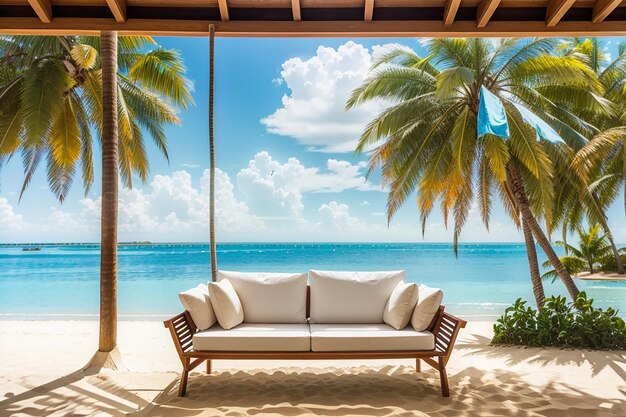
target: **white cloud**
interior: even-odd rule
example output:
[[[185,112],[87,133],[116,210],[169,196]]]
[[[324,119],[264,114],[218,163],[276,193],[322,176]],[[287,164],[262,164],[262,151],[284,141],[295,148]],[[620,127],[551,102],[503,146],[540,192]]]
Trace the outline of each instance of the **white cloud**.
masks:
[[[340,204],[335,201],[331,201],[330,203],[324,204],[318,209],[321,219],[321,226],[324,228],[330,228],[334,230],[344,231],[348,231],[357,229],[361,230],[366,226],[357,219],[357,218],[350,215],[349,206],[346,204]]]
[[[247,167],[239,171],[237,175],[237,187],[244,200],[254,213],[263,217],[283,218],[288,217],[299,217],[304,209],[302,198],[304,193],[318,193],[322,192],[337,193],[350,189],[364,191],[381,191],[381,188],[366,180],[361,171],[366,167],[364,163],[354,165],[347,161],[332,159],[327,160],[327,172],[321,172],[320,168],[306,167],[296,158],[290,158],[284,163],[274,160],[268,152],[263,151],[258,153],[249,162]]]
[[[16,213],[11,205],[7,199],[0,197],[0,229],[5,233],[17,232],[23,229],[25,225],[24,224],[22,215]]]
[[[270,133],[294,138],[303,145],[308,145],[309,149],[325,152],[352,152],[366,124],[383,109],[382,103],[371,102],[346,112],[345,105],[352,91],[365,80],[372,62],[372,53],[362,45],[349,41],[336,49],[322,46],[317,49],[316,55],[308,59],[292,58],[282,64],[281,78],[291,92],[282,97],[282,107],[261,121]],[[382,47],[373,47],[374,54]]]
[[[194,187],[191,175],[185,171],[177,171],[169,175],[156,175],[146,189],[134,189],[120,188],[119,201],[119,227],[119,241],[149,240],[160,241],[208,241],[209,207],[209,171],[205,170],[198,187]],[[99,235],[101,204],[101,197],[80,199],[78,211],[71,212],[57,207],[51,208],[47,217],[26,223],[20,214],[15,213],[7,199],[0,198],[0,228],[3,232],[2,241],[97,241]],[[235,197],[233,184],[226,172],[216,169],[216,233],[224,240],[244,240],[251,231],[262,231],[265,227],[261,220],[250,213],[247,206]]]
[[[366,200],[363,201],[358,205],[363,206],[370,206],[370,203]]]

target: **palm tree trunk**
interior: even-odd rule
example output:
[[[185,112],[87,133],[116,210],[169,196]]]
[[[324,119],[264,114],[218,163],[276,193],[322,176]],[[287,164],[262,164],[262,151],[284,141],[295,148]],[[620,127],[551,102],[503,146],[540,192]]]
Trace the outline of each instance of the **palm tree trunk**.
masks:
[[[531,211],[527,195],[522,182],[514,166],[509,162],[506,167],[507,177],[507,181],[514,195],[524,223],[530,228],[538,244],[540,245],[562,281],[573,300],[577,298],[579,291],[570,274],[564,267],[545,234]]]
[[[103,114],[102,135],[102,197],[101,220],[101,254],[100,277],[100,319],[99,352],[110,352],[116,348],[117,318],[117,237],[118,215],[118,139],[117,106],[117,33],[113,31],[102,31],[101,36],[102,83],[103,100],[102,109]]]
[[[214,41],[215,29],[214,25],[210,25],[209,30],[210,34],[209,39],[210,48],[209,59],[209,137],[210,159],[210,212],[209,216],[210,254],[212,281],[216,281],[217,277],[217,265],[215,233],[215,155],[214,132]]]
[[[545,294],[543,285],[540,274],[535,243],[530,227],[528,226],[526,222],[522,221],[522,226],[526,245],[528,261],[529,264],[531,280],[533,288],[533,293],[536,300],[536,304],[538,308],[542,308],[544,304]]]

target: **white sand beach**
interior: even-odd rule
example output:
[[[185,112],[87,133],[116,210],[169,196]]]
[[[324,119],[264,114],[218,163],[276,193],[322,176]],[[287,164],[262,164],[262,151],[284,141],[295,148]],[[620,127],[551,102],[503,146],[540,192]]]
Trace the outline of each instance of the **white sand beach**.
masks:
[[[128,371],[81,372],[97,347],[98,330],[96,321],[1,321],[0,329],[0,416],[83,416],[92,415],[115,416],[244,416],[251,415],[290,416],[513,416],[581,416],[626,416],[626,352],[590,351],[489,346],[491,323],[471,321],[461,334],[448,368],[452,398],[441,398],[438,375],[425,364],[417,375],[412,360],[342,361],[215,361],[213,375],[202,373],[203,366],[191,374],[187,397],[177,398],[177,380],[180,364],[168,333],[161,322],[124,321],[119,324],[119,348]]]
[[[593,273],[587,272],[581,272],[583,273],[576,274],[575,278],[583,280],[587,280],[610,281],[626,281],[626,274],[619,274],[615,272],[597,272]]]

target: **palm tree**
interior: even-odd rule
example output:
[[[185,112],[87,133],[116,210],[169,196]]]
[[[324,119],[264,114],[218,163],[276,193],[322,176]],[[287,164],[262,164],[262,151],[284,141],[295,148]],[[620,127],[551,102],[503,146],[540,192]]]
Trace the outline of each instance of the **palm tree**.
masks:
[[[137,174],[143,182],[147,180],[149,167],[144,141],[144,132],[148,133],[167,159],[167,139],[164,132],[165,125],[179,122],[174,106],[185,106],[192,101],[182,61],[175,51],[158,48],[146,50],[155,43],[150,37],[123,37],[118,40],[116,32],[105,31],[99,37],[68,36],[46,37],[0,36],[0,160],[0,164],[15,153],[21,151],[25,174],[20,199],[26,189],[42,158],[46,156],[48,183],[60,202],[66,198],[74,177],[77,163],[81,164],[84,190],[87,194],[93,182],[92,128],[102,137],[101,287],[99,352],[91,363],[101,365],[109,360],[108,355],[116,348],[117,312],[117,249],[118,181],[120,172],[124,185],[132,187],[132,174]]]
[[[524,106],[554,128],[567,143],[581,143],[585,138],[578,130],[586,124],[568,109],[586,106],[595,111],[604,111],[604,103],[595,100],[595,94],[602,89],[593,72],[575,57],[550,55],[558,43],[551,39],[503,39],[495,41],[480,39],[432,39],[424,43],[429,55],[423,58],[408,48],[396,47],[386,53],[374,64],[373,73],[352,95],[347,104],[348,109],[373,100],[391,100],[391,105],[368,124],[360,139],[357,153],[372,149],[369,172],[381,166],[383,183],[389,187],[387,210],[389,222],[403,202],[415,191],[423,229],[435,205],[439,203],[446,223],[453,217],[455,247],[472,205],[476,201],[484,223],[488,227],[494,191],[498,195],[516,225],[526,224],[554,267],[574,300],[579,292],[568,271],[564,268],[539,223],[540,218],[551,228],[550,212],[554,201],[553,164],[546,149],[568,147],[563,144],[553,144],[543,140],[538,141],[536,131],[523,121],[518,105]],[[503,101],[510,128],[510,139],[505,139],[489,134],[479,138],[476,129],[480,90],[483,86]]]
[[[42,160],[46,159],[47,178],[51,189],[61,202],[65,199],[75,176],[79,163],[86,195],[93,183],[92,131],[102,136],[103,124],[101,42],[99,37],[83,36],[0,36],[0,64],[11,69],[11,75],[0,74],[0,164],[16,153],[21,154],[25,174],[20,199]],[[120,37],[118,41],[117,104],[119,142],[119,167],[123,184],[132,188],[133,174],[147,182],[149,166],[144,137],[148,134],[167,159],[167,140],[164,130],[165,125],[179,123],[175,108],[192,103],[188,82],[184,76],[185,69],[177,52],[160,48],[151,37]]]
[[[565,256],[560,259],[567,268],[570,273],[574,274],[586,270],[593,274],[596,270],[596,266],[608,257],[611,257],[611,248],[606,235],[600,233],[601,225],[597,224],[590,227],[588,232],[581,228],[577,228],[576,232],[579,238],[579,247],[577,248],[563,241],[557,241],[556,244],[565,248]],[[543,274],[543,278],[554,278],[555,274],[554,269]],[[549,264],[544,263],[543,267],[548,267]]]
[[[623,155],[620,151],[620,143],[624,144],[620,131],[612,131],[611,128],[619,128],[626,125],[626,118],[623,110],[626,103],[626,45],[619,45],[617,58],[609,60],[601,39],[593,36],[592,38],[574,38],[563,46],[567,53],[578,58],[589,66],[596,74],[603,87],[603,99],[611,101],[613,105],[608,113],[582,114],[591,120],[602,132],[606,132],[608,139],[603,134],[587,146],[574,161],[574,167],[583,177],[583,181],[579,190],[578,194],[583,196],[582,200],[585,210],[578,204],[566,204],[563,214],[563,229],[564,241],[567,233],[581,227],[585,216],[591,224],[600,223],[610,243],[613,256],[617,266],[617,272],[623,274],[625,270],[605,214],[608,208],[618,197],[621,183],[626,187]],[[608,154],[609,159],[600,159],[596,152],[598,146],[605,148],[601,154]],[[572,198],[577,202],[579,196],[573,194]],[[596,136],[601,131],[595,131]]]

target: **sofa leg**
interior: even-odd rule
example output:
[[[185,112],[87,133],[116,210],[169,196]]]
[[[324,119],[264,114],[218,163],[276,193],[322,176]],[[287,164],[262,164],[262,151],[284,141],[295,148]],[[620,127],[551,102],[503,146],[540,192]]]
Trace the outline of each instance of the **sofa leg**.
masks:
[[[421,372],[421,360],[418,358],[416,358],[416,363],[415,368],[417,373]]]
[[[440,378],[442,394],[443,397],[448,397],[450,396],[448,380],[446,369],[444,363],[444,359],[443,357],[439,357],[438,364],[438,370],[440,374]]]
[[[189,371],[185,369],[182,370],[179,386],[179,397],[183,397],[186,395],[186,391],[188,379],[188,373]]]
[[[206,362],[206,372],[207,374],[211,374],[212,370],[212,361],[209,359],[207,359]]]

